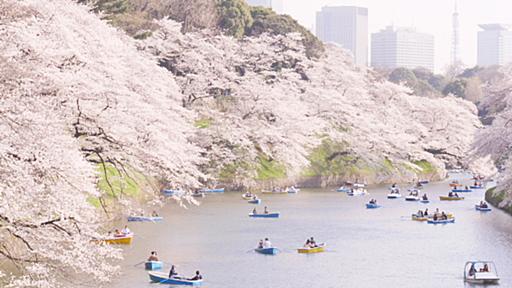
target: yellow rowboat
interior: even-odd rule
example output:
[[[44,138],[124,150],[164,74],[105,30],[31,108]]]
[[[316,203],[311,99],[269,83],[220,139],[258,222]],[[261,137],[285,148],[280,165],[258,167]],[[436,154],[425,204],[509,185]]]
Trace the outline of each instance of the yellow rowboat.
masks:
[[[421,217],[415,214],[412,214],[411,217],[412,220],[415,221],[423,222],[427,221],[431,219],[433,219],[433,214],[429,214],[431,215]],[[454,218],[454,215],[452,213],[448,213],[446,214],[448,219]],[[441,215],[439,212],[438,217],[441,217]]]
[[[428,217],[422,216],[424,217],[421,217],[415,214],[412,214],[411,218],[413,221],[417,221],[421,222],[428,221]]]
[[[464,200],[464,197],[454,197],[444,196],[440,196],[440,200],[443,201],[455,201]]]
[[[254,194],[253,194],[249,196],[245,194],[243,194],[242,197],[244,200],[251,200],[253,198]]]
[[[304,247],[300,248],[297,249],[298,253],[305,254],[309,254],[316,253],[325,252],[326,243],[321,243],[316,247],[312,248],[308,247]]]
[[[118,245],[130,245],[132,242],[134,234],[132,233],[131,233],[124,236],[116,237],[117,236],[110,237],[100,240],[92,240],[97,243],[102,243]]]

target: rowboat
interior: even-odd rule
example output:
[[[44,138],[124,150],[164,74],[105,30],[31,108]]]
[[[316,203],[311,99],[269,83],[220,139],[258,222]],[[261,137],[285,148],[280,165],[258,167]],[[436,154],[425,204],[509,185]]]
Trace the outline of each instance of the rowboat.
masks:
[[[148,270],[159,270],[163,268],[163,262],[159,261],[146,261],[145,264],[145,269]]]
[[[225,188],[218,188],[214,189],[203,189],[199,190],[199,192],[206,193],[223,193],[225,192]]]
[[[412,213],[411,218],[413,221],[417,221],[421,222],[428,221],[429,218],[426,216],[420,216],[416,214],[413,214]]]
[[[402,197],[403,196],[399,193],[391,193],[387,195],[387,198],[390,199],[397,199]]]
[[[452,192],[455,193],[468,193],[473,191],[470,189],[452,189]]]
[[[195,192],[191,194],[192,197],[199,198],[204,198],[206,196],[205,193],[199,192]]]
[[[464,200],[464,197],[459,197],[451,196],[453,197],[447,196],[440,196],[440,200],[443,201],[453,201]]]
[[[258,248],[254,249],[255,251],[255,252],[266,255],[276,255],[278,253],[278,249],[276,248],[270,247],[272,248]]]
[[[335,191],[340,192],[346,193],[351,191],[351,188],[344,186],[342,186]]]
[[[422,202],[420,203],[426,204],[430,203],[430,200],[426,199],[423,199],[419,201]]]
[[[369,194],[366,189],[360,188],[356,188],[358,189],[353,189],[346,194],[349,196],[362,196],[367,195]]]
[[[157,216],[158,217],[142,216],[129,216],[127,220],[130,222],[158,222],[163,220],[163,217]]]
[[[374,209],[382,207],[382,206],[375,203],[366,203],[366,208],[369,209]]]
[[[475,209],[478,211],[485,212],[489,212],[493,210],[489,207],[481,207],[481,206],[477,204],[476,206],[475,204]]]
[[[251,200],[254,196],[254,194],[248,193],[244,193],[242,196],[243,199],[246,200]]]
[[[176,189],[164,189],[163,191],[162,189],[162,194],[164,194],[166,196],[181,196],[186,193],[182,190]]]
[[[419,196],[409,195],[405,197],[405,201],[420,201],[420,197]]]
[[[429,184],[429,180],[420,180],[418,183],[422,185],[424,185]]]
[[[130,233],[123,236],[117,236],[119,237],[114,236],[103,239],[95,240],[92,240],[97,243],[102,243],[120,245],[130,245],[133,239],[134,234],[132,233]]]
[[[249,202],[247,203],[254,204],[261,204],[261,199],[252,199],[247,201]]]
[[[269,213],[257,214],[251,213],[250,212],[249,217],[256,218],[279,218],[280,214],[279,212],[275,212],[273,213]]]
[[[439,220],[441,219],[436,220],[430,219],[426,222],[429,224],[444,224],[453,223],[455,222],[455,218],[449,218],[445,220]]]
[[[479,185],[477,186],[469,186],[470,189],[484,189],[483,185]]]
[[[286,192],[292,194],[294,194],[300,192],[300,189],[293,187],[289,187],[291,188],[286,189]]]
[[[465,263],[464,274],[464,281],[469,283],[480,284],[497,284],[499,281],[499,279],[496,267],[494,263],[490,261],[469,261]]]
[[[297,249],[298,253],[305,254],[311,254],[316,253],[325,252],[326,243],[320,243],[316,246],[318,247],[302,247]]]
[[[197,286],[201,286],[203,282],[203,280],[190,280],[176,276],[171,278],[168,277],[168,274],[164,273],[156,272],[148,272],[151,281],[156,283],[165,284],[178,285]]]

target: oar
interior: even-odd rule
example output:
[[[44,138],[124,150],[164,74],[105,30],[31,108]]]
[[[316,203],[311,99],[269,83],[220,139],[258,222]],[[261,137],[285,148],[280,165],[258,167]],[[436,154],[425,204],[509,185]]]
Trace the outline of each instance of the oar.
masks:
[[[145,261],[141,261],[143,262],[140,262],[134,265],[134,267],[136,267],[143,263],[147,262]]]

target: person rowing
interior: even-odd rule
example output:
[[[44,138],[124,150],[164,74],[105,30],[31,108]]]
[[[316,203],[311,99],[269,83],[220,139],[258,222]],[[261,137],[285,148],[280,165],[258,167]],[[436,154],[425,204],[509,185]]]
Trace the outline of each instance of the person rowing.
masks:
[[[170,270],[169,273],[169,278],[179,278],[177,277],[178,273],[176,272],[175,265],[172,265]]]
[[[272,246],[272,245],[268,238],[265,238],[264,242],[263,243],[263,248],[271,248]]]
[[[309,240],[310,242],[310,246],[311,248],[315,248],[319,246],[316,244],[316,242],[312,236]]]
[[[427,194],[426,193],[422,196],[422,200],[426,200],[424,201],[428,200]]]
[[[252,212],[253,215],[256,215],[257,213],[257,211],[255,207]]]
[[[264,242],[261,238],[260,240],[257,247],[258,249],[262,249],[264,245]]]
[[[371,199],[369,202],[369,204],[375,204],[373,205],[377,204],[377,200],[375,199]]]
[[[157,258],[157,253],[156,251],[152,251],[150,256],[149,257],[147,261],[159,261],[158,256]]]
[[[191,281],[195,281],[200,280],[202,279],[202,275],[201,275],[199,270],[197,270],[195,276],[189,279]]]
[[[269,214],[268,209],[268,208],[266,205],[264,208],[264,214]]]

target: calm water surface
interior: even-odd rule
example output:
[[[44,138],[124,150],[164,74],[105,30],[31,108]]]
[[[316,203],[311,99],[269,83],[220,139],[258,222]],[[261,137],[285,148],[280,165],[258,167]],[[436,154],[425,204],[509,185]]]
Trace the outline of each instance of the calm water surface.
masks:
[[[201,206],[185,210],[172,203],[160,211],[166,220],[161,223],[136,223],[129,225],[136,234],[133,244],[125,249],[125,259],[121,264],[123,271],[121,278],[114,282],[113,287],[125,288],[166,287],[170,285],[151,284],[143,265],[135,266],[147,257],[150,250],[157,250],[161,260],[177,265],[179,274],[191,276],[198,268],[205,278],[204,287],[243,288],[362,287],[470,287],[461,280],[465,261],[472,259],[494,260],[501,278],[500,287],[512,287],[512,217],[498,210],[486,214],[474,211],[474,205],[483,198],[484,190],[466,193],[464,201],[440,202],[438,196],[448,194],[448,181],[428,185],[423,189],[433,201],[429,204],[411,203],[402,199],[386,200],[387,187],[369,187],[370,196],[360,197],[350,197],[345,194],[326,190],[304,190],[296,195],[260,195],[264,204],[257,206],[260,211],[265,204],[273,211],[281,211],[281,219],[252,219],[247,216],[254,206],[241,199],[240,193],[228,193],[209,196],[203,200]],[[436,208],[455,213],[456,224],[438,225],[410,221],[410,214],[427,207],[433,212]],[[298,254],[295,249],[302,245],[307,237],[312,236],[319,242],[328,242],[328,252],[309,255]],[[251,252],[260,238],[269,237],[273,244],[282,250],[280,254],[273,256],[265,256]],[[383,208],[374,210],[367,210],[364,205],[370,197],[378,199]],[[168,273],[169,264],[163,270]],[[453,175],[459,179],[463,175]],[[401,185],[402,191],[408,187]],[[469,184],[470,180],[462,182]]]

